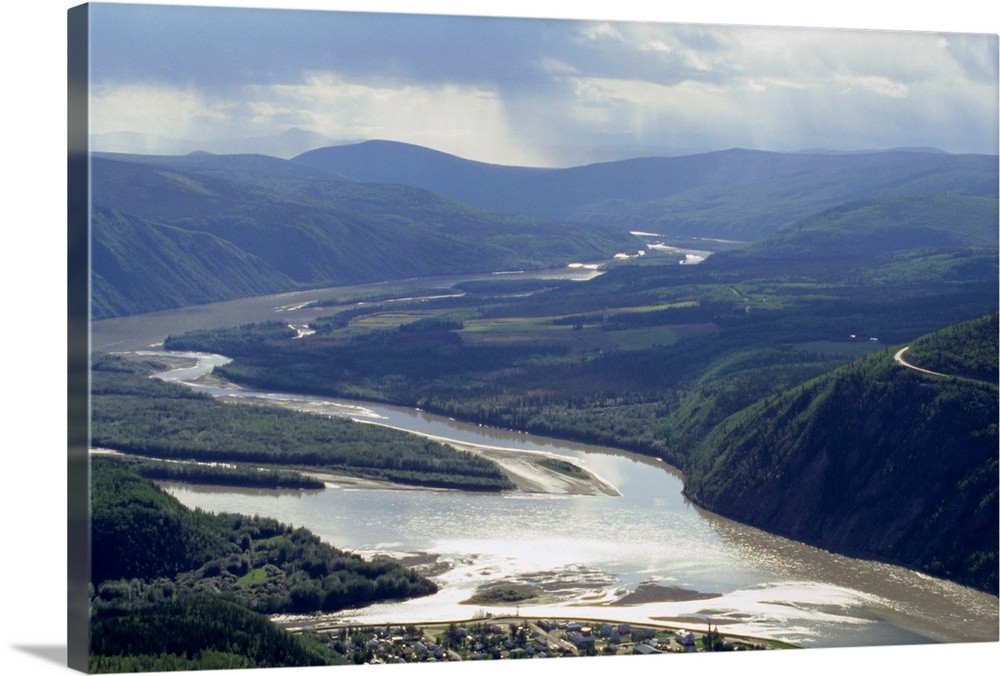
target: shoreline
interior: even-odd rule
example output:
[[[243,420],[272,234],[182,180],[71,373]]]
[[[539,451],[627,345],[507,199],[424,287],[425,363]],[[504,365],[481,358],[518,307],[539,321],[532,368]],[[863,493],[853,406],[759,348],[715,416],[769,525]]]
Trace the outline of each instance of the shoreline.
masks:
[[[515,490],[530,493],[585,496],[592,495],[617,496],[621,495],[617,488],[573,460],[557,454],[463,442],[345,415],[341,416],[356,423],[377,425],[411,434],[447,445],[459,452],[471,453],[495,463],[515,486]],[[356,489],[441,490],[463,490],[424,486],[367,478],[321,468],[305,468],[288,465],[276,465],[276,467],[293,470],[339,488]],[[131,356],[162,364],[167,367],[153,376],[162,379],[172,373],[190,370],[202,365],[198,354],[142,351],[131,352]],[[238,385],[222,378],[212,369],[193,378],[174,381],[193,386],[243,389]],[[285,401],[273,400],[260,396],[241,397],[241,403],[250,403],[314,414],[330,415],[319,411],[312,411]],[[546,459],[557,459],[572,464],[579,472],[573,476],[553,469],[541,463]],[[222,402],[227,399],[214,397]]]
[[[697,638],[703,636],[710,625],[724,638],[765,646],[769,649],[806,650],[810,648],[770,637],[727,632],[722,627],[722,623],[691,623],[680,621],[669,621],[655,619],[638,621],[570,614],[565,615],[553,614],[540,615],[526,614],[519,610],[514,613],[489,613],[460,618],[448,618],[437,620],[408,621],[402,624],[423,629],[442,627],[452,624],[460,626],[484,622],[495,623],[505,623],[526,621],[537,622],[546,620],[584,623],[593,625],[606,624],[617,625],[626,624],[635,629],[649,629],[678,632],[689,631]],[[335,618],[316,616],[286,615],[268,616],[272,623],[288,631],[295,633],[307,631],[321,633],[338,631],[343,628],[351,630],[382,627],[401,623],[396,622],[360,622],[350,618]]]
[[[621,496],[620,491],[613,485],[566,456],[542,451],[516,449],[500,446],[484,445],[460,441],[369,420],[348,418],[357,423],[381,426],[411,434],[447,445],[457,450],[475,454],[495,462],[521,492],[563,495],[594,495]],[[583,477],[573,477],[544,466],[540,462],[546,459],[556,459],[571,463],[582,473]]]
[[[544,487],[546,483],[534,486],[536,492],[551,492],[554,484],[563,484],[554,491],[565,494],[575,492],[567,488],[563,483],[565,475],[560,475],[549,470],[539,472],[538,461],[546,457],[557,457],[563,459],[567,456],[545,453],[541,451],[531,451],[516,449],[508,449],[462,443],[411,430],[404,430],[408,433],[439,441],[471,452],[492,454],[508,463],[508,468],[519,461],[527,463],[527,467],[549,480],[548,490],[537,490]],[[457,490],[455,489],[430,489],[423,487],[381,482],[331,473],[327,475],[335,485],[347,488],[364,489],[422,490]],[[927,628],[917,619],[904,615],[905,621],[896,620],[889,624],[913,633],[932,642],[949,642],[957,639],[942,636],[934,632],[928,633]],[[691,622],[685,622],[683,616],[672,616],[669,611],[651,619],[656,620],[661,618],[668,623],[668,627],[694,628],[705,627],[706,621],[700,618],[691,618]],[[597,486],[611,486],[592,474],[591,491]],[[530,471],[517,488],[524,491],[525,481],[531,481],[532,475]],[[607,608],[609,617],[618,615],[613,608]],[[586,612],[595,611],[603,615],[603,610],[590,607]],[[359,422],[366,422],[370,424],[380,424],[370,420],[355,420]],[[579,493],[581,489],[578,485],[575,489],[577,494],[599,494],[597,493]],[[714,516],[719,516],[709,510],[707,511]],[[996,640],[992,637],[984,640]],[[757,638],[770,639],[766,636]],[[348,623],[353,621],[345,618]],[[666,464],[663,469],[669,469]],[[572,613],[571,608],[566,609]]]

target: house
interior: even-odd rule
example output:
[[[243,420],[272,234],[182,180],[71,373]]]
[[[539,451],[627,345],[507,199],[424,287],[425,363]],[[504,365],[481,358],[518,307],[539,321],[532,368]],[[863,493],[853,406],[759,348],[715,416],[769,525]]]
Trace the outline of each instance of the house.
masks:
[[[678,630],[675,636],[675,639],[678,644],[687,647],[695,647],[695,638],[692,632],[685,630]]]

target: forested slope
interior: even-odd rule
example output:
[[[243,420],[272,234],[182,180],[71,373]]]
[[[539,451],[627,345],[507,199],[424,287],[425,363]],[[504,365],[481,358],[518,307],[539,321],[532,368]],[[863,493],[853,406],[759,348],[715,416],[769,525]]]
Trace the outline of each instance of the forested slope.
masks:
[[[190,304],[203,304],[221,299],[249,296],[296,288],[295,282],[259,257],[245,252],[215,235],[160,224],[114,210],[95,208],[92,212],[92,252],[91,299],[93,316],[98,318],[152,311]]]
[[[302,666],[334,663],[335,658],[318,644],[272,625],[263,613],[330,611],[435,593],[437,585],[408,569],[389,561],[370,561],[327,545],[307,530],[282,524],[272,519],[231,514],[215,515],[187,508],[116,459],[95,456],[91,463],[91,670],[103,672],[215,668]]]
[[[685,491],[692,500],[708,509],[767,530],[840,552],[898,563],[997,593],[997,432],[998,394],[996,382],[997,320],[996,313],[916,341],[915,347],[932,346],[940,368],[967,363],[992,363],[992,367],[976,371],[989,376],[982,381],[922,374],[894,363],[891,349],[879,352],[777,396],[772,396],[724,420],[693,451]],[[956,376],[969,370],[956,368]]]
[[[94,318],[102,318],[292,289],[364,283],[423,276],[563,266],[571,262],[607,259],[624,250],[635,250],[642,244],[626,232],[605,227],[544,221],[528,216],[493,213],[458,203],[409,186],[367,185],[293,162],[249,156],[202,156],[188,157],[96,156],[92,161]]]
[[[333,655],[305,637],[291,634],[272,624],[266,617],[219,598],[205,597],[180,600],[171,603],[145,607],[130,614],[95,617],[91,626],[90,671],[94,673],[126,673],[150,671],[174,671],[198,669],[235,669],[316,666],[340,663]]]

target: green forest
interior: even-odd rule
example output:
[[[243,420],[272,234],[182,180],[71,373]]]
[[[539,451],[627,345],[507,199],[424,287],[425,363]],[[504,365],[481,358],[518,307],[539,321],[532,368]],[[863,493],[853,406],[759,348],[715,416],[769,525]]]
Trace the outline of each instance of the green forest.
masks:
[[[889,350],[879,352],[758,403],[724,420],[695,448],[688,466],[685,494],[699,505],[746,523],[764,525],[776,533],[846,553],[906,563],[928,573],[997,593],[997,480],[998,464],[997,313],[928,334],[913,343],[922,350],[931,349],[946,376],[930,376],[896,365]],[[980,364],[983,380],[966,378]]]
[[[446,445],[394,430],[339,419],[266,407],[227,405],[183,386],[151,378],[153,367],[110,355],[95,355],[92,364],[92,445],[146,458],[233,465],[232,469],[146,463],[138,469],[151,478],[225,484],[286,487],[292,484],[314,488],[323,487],[303,477],[290,474],[287,469],[318,470],[429,487],[495,491],[514,487],[494,463]],[[259,465],[271,471],[257,473]]]
[[[423,596],[438,591],[433,582],[396,563],[384,560],[370,561],[328,545],[306,529],[288,526],[272,519],[233,514],[211,514],[187,508],[117,459],[98,456],[91,461],[91,568],[92,666],[95,671],[113,671],[325,664],[331,659],[320,647],[271,625],[263,614],[342,610],[385,600]]]

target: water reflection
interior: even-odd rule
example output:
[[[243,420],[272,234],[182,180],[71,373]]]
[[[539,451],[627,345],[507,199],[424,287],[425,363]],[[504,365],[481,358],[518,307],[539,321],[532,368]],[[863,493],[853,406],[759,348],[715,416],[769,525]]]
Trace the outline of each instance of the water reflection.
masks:
[[[367,420],[459,442],[558,454],[573,458],[619,490],[620,497],[525,494],[486,495],[436,491],[365,489],[332,485],[320,492],[258,491],[173,485],[167,489],[190,507],[270,516],[312,530],[331,544],[370,555],[427,553],[442,591],[435,596],[344,613],[374,621],[411,621],[471,616],[478,609],[463,604],[482,583],[513,579],[549,584],[553,593],[542,605],[521,608],[533,615],[570,615],[625,621],[657,619],[703,627],[707,618],[733,632],[775,637],[813,646],[906,644],[927,641],[996,641],[999,635],[997,598],[896,567],[837,556],[756,530],[701,511],[683,499],[681,474],[660,462],[624,452],[470,425],[402,408],[275,393],[257,393],[202,383],[201,387],[219,397],[261,397],[303,410]],[[280,306],[290,322],[307,321],[301,302],[316,296],[314,292],[248,300],[95,323],[93,349],[146,349],[172,331],[234,325],[268,318]],[[646,581],[717,595],[710,599],[653,602],[629,606],[607,604]],[[199,370],[173,372],[169,378],[196,379],[213,366],[205,359]]]
[[[459,441],[562,454],[574,458],[620,489],[621,496],[587,496],[523,494],[487,495],[437,491],[339,488],[305,494],[219,491],[173,486],[169,490],[186,504],[206,509],[266,514],[308,528],[335,545],[369,554],[429,552],[447,569],[435,576],[445,591],[431,598],[373,607],[347,614],[375,621],[409,621],[470,616],[475,610],[463,604],[482,583],[542,578],[564,582],[556,601],[530,607],[530,612],[637,621],[656,619],[702,626],[709,619],[733,632],[774,637],[814,646],[873,645],[996,638],[997,607],[995,598],[894,567],[834,555],[723,519],[694,507],[681,496],[681,475],[661,462],[623,452],[475,426],[397,407],[364,404],[364,415],[392,426]],[[714,599],[608,606],[608,601],[646,581],[719,595]],[[344,411],[358,403],[302,397],[305,408]],[[299,398],[282,394],[286,404]]]

